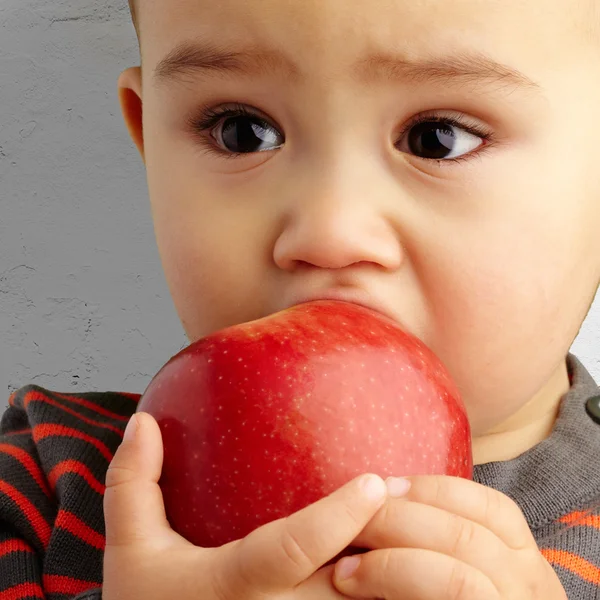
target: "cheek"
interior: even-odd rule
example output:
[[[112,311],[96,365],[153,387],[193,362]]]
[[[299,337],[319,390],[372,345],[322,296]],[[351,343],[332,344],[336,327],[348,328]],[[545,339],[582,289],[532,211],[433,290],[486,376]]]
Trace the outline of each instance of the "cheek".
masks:
[[[420,256],[423,293],[428,302],[430,345],[445,363],[461,389],[474,429],[486,429],[500,423],[534,397],[548,381],[565,357],[578,331],[597,283],[599,264],[597,252],[598,240],[589,190],[581,181],[595,181],[591,164],[587,165],[578,154],[568,161],[549,139],[546,151],[509,154],[503,161],[490,162],[490,170],[475,181],[456,202],[456,211],[443,216],[436,238],[430,237],[422,247],[431,249],[427,256]],[[556,133],[557,140],[568,139]],[[514,174],[509,180],[505,173]]]
[[[260,288],[259,284],[261,277],[257,271],[257,267],[243,258],[248,252],[236,252],[231,243],[225,244],[226,240],[222,238],[215,239],[210,236],[201,239],[198,231],[193,241],[171,241],[166,245],[167,249],[161,253],[166,277],[176,309],[189,340],[194,341],[211,333],[237,323],[251,320],[258,317],[261,304]]]
[[[264,297],[268,292],[268,265],[264,259],[265,253],[262,247],[266,238],[251,230],[251,223],[246,219],[228,218],[195,210],[172,211],[161,218],[155,218],[156,237],[166,279],[179,317],[189,340],[193,341],[233,324],[252,320],[261,316],[264,304]]]
[[[431,305],[432,333],[431,346],[447,366],[460,388],[475,430],[488,428],[504,420],[535,395],[567,353],[583,317],[591,290],[590,269],[578,268],[577,251],[571,252],[548,242],[527,227],[528,235],[516,236],[514,226],[510,237],[489,232],[478,240],[465,238],[466,244],[438,256],[438,260],[428,265],[427,285]]]
[[[254,193],[252,186],[239,179],[243,193],[235,185],[225,186],[222,177],[206,171],[204,164],[179,137],[162,131],[148,138],[147,166],[149,190],[157,244],[166,278],[178,314],[189,340],[193,341],[232,324],[252,320],[261,316],[265,306],[264,296],[269,294],[269,269],[267,248],[272,236],[272,220],[263,218],[268,212],[260,210],[261,197]]]

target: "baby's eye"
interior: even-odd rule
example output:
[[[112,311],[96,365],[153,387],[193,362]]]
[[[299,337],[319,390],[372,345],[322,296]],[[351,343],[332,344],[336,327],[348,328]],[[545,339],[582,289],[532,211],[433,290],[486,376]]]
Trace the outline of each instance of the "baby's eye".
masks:
[[[239,115],[224,119],[211,131],[211,135],[216,141],[221,150],[234,154],[245,154],[273,150],[282,146],[285,140],[283,136],[274,127],[258,116],[244,115]]]
[[[488,137],[485,132],[469,131],[469,127],[456,122],[452,119],[429,117],[414,124],[403,134],[397,146],[400,151],[428,160],[456,160],[483,145]]]
[[[243,105],[235,104],[229,107],[221,107],[217,109],[205,108],[199,118],[190,118],[189,125],[198,136],[206,151],[215,153],[227,158],[234,158],[241,155],[277,150],[285,145],[285,135],[271,121]],[[420,116],[405,126],[396,145],[399,151],[430,161],[451,163],[469,159],[474,150],[494,140],[493,134],[479,125],[469,123],[470,119],[465,116],[454,117],[428,114]],[[207,135],[215,141],[209,142]]]

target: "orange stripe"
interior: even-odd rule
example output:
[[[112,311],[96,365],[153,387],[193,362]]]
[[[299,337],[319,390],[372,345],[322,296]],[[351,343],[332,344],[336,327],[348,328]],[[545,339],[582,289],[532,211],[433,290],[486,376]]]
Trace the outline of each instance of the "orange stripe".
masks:
[[[17,435],[30,434],[32,430],[29,428],[20,430],[7,432],[5,435],[10,436]]]
[[[36,533],[44,548],[48,546],[51,534],[51,528],[37,508],[30,500],[15,488],[6,482],[0,479],[0,491],[10,498],[17,505],[29,522]]]
[[[118,420],[128,421],[129,417],[114,412],[106,409],[88,400],[70,395],[53,392],[54,395],[69,402],[85,407],[105,416]]]
[[[110,424],[97,421],[85,417],[79,413],[44,395],[37,391],[31,391],[26,394],[24,402],[25,409],[29,403],[37,401],[52,405],[74,416],[78,419],[92,425],[113,431],[121,436],[123,435],[123,430]]]
[[[71,596],[82,593],[91,589],[98,588],[101,586],[98,582],[91,582],[58,575],[43,575],[44,590],[49,594],[59,594]]]
[[[79,461],[69,459],[59,463],[53,468],[48,477],[48,478],[53,489],[55,489],[58,481],[62,475],[69,473],[74,473],[84,478],[89,486],[100,494],[104,494],[105,486],[97,480],[89,468],[84,464]]]
[[[0,600],[18,600],[22,598],[31,597],[40,598],[38,599],[44,600],[45,596],[43,591],[39,584],[33,583],[22,583],[0,592]]]
[[[22,539],[14,538],[6,541],[0,542],[0,557],[1,557],[14,552],[33,552],[33,549],[26,543]]]
[[[33,438],[36,443],[47,437],[55,436],[76,438],[81,439],[95,446],[109,462],[113,459],[113,454],[109,448],[104,443],[97,439],[76,429],[55,424],[48,424],[37,425],[33,431]]]
[[[69,532],[89,545],[100,550],[104,550],[105,546],[105,537],[101,534],[92,529],[82,521],[75,515],[62,509],[58,513],[55,523],[56,527]]]
[[[43,475],[41,469],[29,454],[21,448],[5,443],[0,443],[0,451],[13,457],[19,461],[30,474],[48,498],[51,495]]]
[[[547,548],[540,551],[547,561],[551,563],[562,567],[574,574],[587,581],[596,585],[600,584],[600,569],[593,564],[576,554],[560,550]]]
[[[559,522],[567,524],[594,527],[592,528],[600,529],[600,515],[592,514],[582,511],[574,511],[560,518]]]

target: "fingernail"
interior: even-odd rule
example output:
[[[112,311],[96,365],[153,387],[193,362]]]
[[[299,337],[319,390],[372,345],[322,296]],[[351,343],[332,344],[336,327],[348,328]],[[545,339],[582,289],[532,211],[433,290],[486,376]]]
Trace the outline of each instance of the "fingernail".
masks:
[[[386,487],[382,479],[375,475],[365,475],[360,483],[363,493],[371,500],[381,500],[386,494]]]
[[[123,437],[123,441],[132,441],[134,438],[138,428],[138,424],[135,414],[130,419],[126,427]]]
[[[361,559],[359,556],[352,556],[348,557],[344,557],[337,563],[335,568],[336,576],[338,580],[344,580],[349,578],[355,573],[359,566]]]
[[[387,487],[388,492],[391,497],[397,498],[405,495],[409,490],[411,486],[411,483],[408,479],[399,477],[388,477],[385,482]]]

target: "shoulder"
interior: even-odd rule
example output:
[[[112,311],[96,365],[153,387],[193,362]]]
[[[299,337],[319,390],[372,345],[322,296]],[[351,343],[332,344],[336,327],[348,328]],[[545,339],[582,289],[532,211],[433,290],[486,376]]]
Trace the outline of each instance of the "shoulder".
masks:
[[[103,501],[105,475],[109,464],[121,440],[128,420],[136,410],[140,395],[120,392],[58,392],[34,385],[25,385],[10,395],[9,404],[0,421],[0,544],[17,544],[20,554],[0,555],[0,572],[11,572],[15,581],[29,581],[37,573],[41,590],[40,567],[43,561],[43,591],[73,595],[83,590],[82,582],[89,588],[96,588],[102,583],[102,552],[105,542],[104,534]],[[77,560],[64,560],[77,555]]]
[[[141,395],[122,392],[90,392],[78,393],[53,391],[36,385],[27,385],[20,388],[10,395],[8,408],[4,413],[0,422],[0,435],[5,439],[21,439],[23,443],[35,446],[42,459],[45,455],[86,454],[101,455],[105,461],[109,462],[121,441],[126,424],[131,416],[136,410]]]
[[[8,399],[9,408],[4,415],[0,427],[0,432],[5,433],[7,429],[14,429],[15,425],[32,425],[39,422],[59,419],[64,424],[97,426],[103,428],[112,424],[118,426],[127,421],[136,410],[141,394],[122,392],[87,392],[79,393],[54,391],[35,385],[26,385],[13,392]]]
[[[28,410],[30,405],[53,406],[57,408],[67,408],[84,413],[90,411],[110,417],[119,416],[130,416],[135,410],[139,401],[141,394],[114,391],[100,392],[95,391],[78,393],[53,391],[36,385],[31,384],[22,387],[13,392],[8,399],[9,405]]]
[[[66,393],[49,390],[36,385],[25,385],[10,395],[9,404],[0,421],[0,480],[10,480],[21,496],[39,499],[33,504],[43,506],[44,495],[49,501],[64,500],[69,490],[77,490],[76,497],[85,488],[85,496],[89,499],[89,487],[100,495],[104,492],[104,474],[122,439],[124,430],[131,416],[136,410],[140,395],[120,392],[104,392]],[[46,518],[51,521],[49,513]]]

